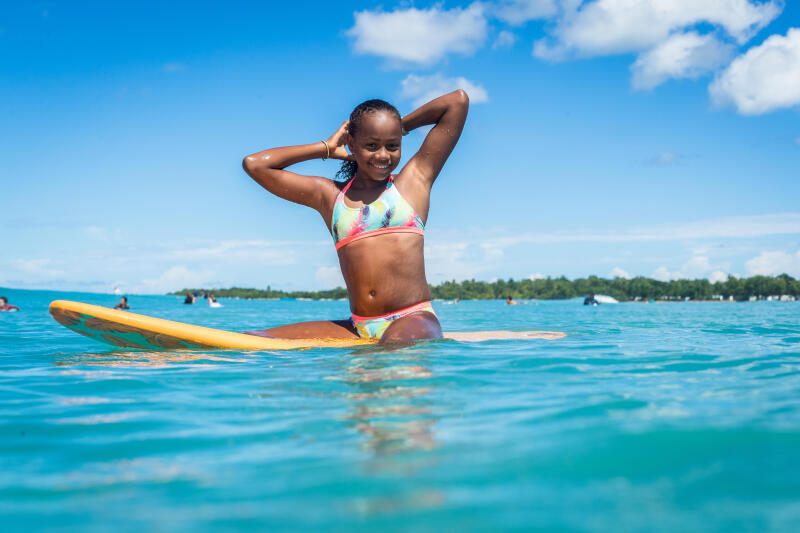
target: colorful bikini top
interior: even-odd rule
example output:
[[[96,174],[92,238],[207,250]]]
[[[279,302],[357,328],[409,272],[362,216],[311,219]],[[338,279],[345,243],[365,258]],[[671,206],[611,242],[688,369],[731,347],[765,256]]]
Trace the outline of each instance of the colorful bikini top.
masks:
[[[351,208],[345,204],[344,195],[352,184],[355,178],[348,183],[338,195],[334,204],[331,228],[331,232],[334,239],[336,250],[356,240],[387,233],[415,233],[424,236],[424,223],[412,207],[402,196],[393,183],[394,175],[390,175],[386,188],[375,201],[360,208]]]

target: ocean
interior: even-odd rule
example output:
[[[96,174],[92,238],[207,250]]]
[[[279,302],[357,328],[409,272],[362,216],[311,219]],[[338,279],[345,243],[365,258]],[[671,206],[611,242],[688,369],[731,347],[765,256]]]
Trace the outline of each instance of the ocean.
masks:
[[[52,299],[69,299],[113,307],[119,296],[1,289],[21,311],[0,314],[0,522],[4,531],[388,531],[793,532],[800,528],[800,302],[615,304],[585,307],[580,300],[531,302],[516,307],[497,301],[433,302],[445,330],[556,330],[568,335],[560,340],[505,340],[476,343],[426,342],[402,349],[314,349],[294,351],[150,352],[114,349],[73,333],[52,320],[46,309]],[[247,331],[302,320],[347,318],[349,312],[344,301],[255,301],[220,299],[223,309],[184,305],[178,296],[130,296],[131,311],[216,328]]]

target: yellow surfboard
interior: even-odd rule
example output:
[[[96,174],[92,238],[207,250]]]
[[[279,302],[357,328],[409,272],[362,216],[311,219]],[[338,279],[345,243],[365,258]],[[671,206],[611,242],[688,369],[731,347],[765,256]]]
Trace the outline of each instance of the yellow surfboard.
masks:
[[[171,321],[85,303],[57,300],[50,304],[49,311],[55,320],[69,329],[98,341],[120,347],[153,350],[212,350],[219,349],[262,350],[266,349],[283,350],[320,347],[349,347],[376,344],[377,340],[332,338],[312,339],[276,339],[221,330]],[[500,339],[553,339],[563,337],[564,333],[532,331],[523,332],[487,331],[483,332],[452,332],[443,334],[446,338],[470,342]]]

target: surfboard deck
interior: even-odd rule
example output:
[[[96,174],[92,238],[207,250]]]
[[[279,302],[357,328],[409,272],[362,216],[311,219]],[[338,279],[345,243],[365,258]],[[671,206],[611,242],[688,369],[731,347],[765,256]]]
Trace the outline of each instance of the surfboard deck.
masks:
[[[221,330],[172,321],[85,303],[57,300],[50,303],[49,312],[56,321],[75,332],[104,343],[120,347],[153,350],[210,350],[227,349],[250,350],[286,350],[323,347],[352,347],[376,344],[377,340],[365,339],[321,338],[317,339],[276,339]],[[495,331],[478,332],[452,332],[444,333],[445,338],[466,342],[476,342],[501,339],[553,339],[564,337],[564,333],[531,331],[523,332]]]

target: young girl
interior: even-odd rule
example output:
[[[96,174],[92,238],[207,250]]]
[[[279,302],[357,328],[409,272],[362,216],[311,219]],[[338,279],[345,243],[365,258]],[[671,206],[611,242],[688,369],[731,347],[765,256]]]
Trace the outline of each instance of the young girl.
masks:
[[[369,100],[356,107],[348,120],[327,140],[312,144],[270,149],[247,156],[243,163],[245,171],[264,188],[281,198],[313,208],[319,212],[333,237],[349,296],[352,315],[351,320],[303,322],[250,333],[263,336],[282,338],[339,338],[368,337],[387,342],[442,338],[441,326],[432,307],[424,268],[423,235],[428,213],[431,187],[459,138],[468,113],[469,101],[465,91],[458,90],[435,99],[402,118],[393,106],[381,100]],[[346,183],[319,177],[299,175],[284,169],[290,165],[315,158],[344,160],[338,175],[344,175]],[[401,160],[401,137],[414,129],[434,124],[419,150],[397,175],[392,174]]]

